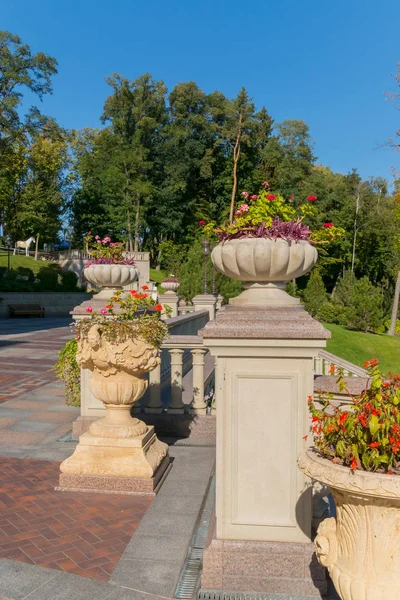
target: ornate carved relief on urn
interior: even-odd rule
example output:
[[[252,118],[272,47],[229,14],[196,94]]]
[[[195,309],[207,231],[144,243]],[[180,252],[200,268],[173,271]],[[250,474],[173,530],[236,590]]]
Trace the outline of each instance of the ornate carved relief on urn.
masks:
[[[299,457],[299,467],[307,476],[328,486],[333,494],[337,509],[337,517],[324,520],[319,527],[315,543],[317,556],[320,563],[327,568],[336,589],[342,600],[394,600],[400,597],[400,476],[358,470],[353,472],[349,468],[334,464],[310,449]]]
[[[156,438],[153,427],[149,427],[138,419],[131,417],[130,410],[146,391],[148,384],[145,374],[160,365],[157,348],[140,337],[129,337],[122,341],[118,338],[114,341],[104,337],[98,324],[94,324],[78,342],[77,362],[84,368],[92,372],[90,383],[93,394],[105,404],[106,416],[92,423],[87,433],[83,434],[73,455],[61,464],[60,489],[104,489],[110,491],[151,492],[167,465],[168,446]]]
[[[240,238],[225,241],[217,245],[212,251],[211,258],[216,269],[230,278],[243,281],[245,291],[235,298],[231,299],[231,304],[246,305],[291,305],[299,303],[299,299],[289,296],[285,291],[286,283],[309,272],[316,262],[318,257],[317,249],[307,241],[302,240],[289,242],[283,239],[251,238]]]

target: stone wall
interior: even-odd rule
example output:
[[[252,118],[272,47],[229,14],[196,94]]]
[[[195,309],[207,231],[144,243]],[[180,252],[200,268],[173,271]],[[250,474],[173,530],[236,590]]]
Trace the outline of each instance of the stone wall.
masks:
[[[8,305],[17,304],[39,304],[45,308],[45,317],[68,317],[71,310],[77,305],[85,301],[90,299],[91,295],[83,292],[0,292],[0,296],[3,300],[0,304],[0,318],[8,318],[9,312]]]

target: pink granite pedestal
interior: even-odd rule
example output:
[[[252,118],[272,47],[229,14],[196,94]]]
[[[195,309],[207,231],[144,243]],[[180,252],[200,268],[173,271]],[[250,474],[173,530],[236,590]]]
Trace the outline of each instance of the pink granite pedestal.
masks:
[[[120,494],[127,495],[156,495],[166,475],[170,462],[168,455],[160,465],[155,474],[152,478],[113,477],[107,476],[81,475],[76,474],[60,473],[59,478],[59,485],[55,489],[58,491],[70,491]]]
[[[203,557],[203,568],[201,580],[201,590],[222,590],[226,593],[249,592],[260,594],[278,594],[319,599],[327,594],[327,579],[326,570],[317,562],[313,544],[224,540],[212,539],[205,551]]]

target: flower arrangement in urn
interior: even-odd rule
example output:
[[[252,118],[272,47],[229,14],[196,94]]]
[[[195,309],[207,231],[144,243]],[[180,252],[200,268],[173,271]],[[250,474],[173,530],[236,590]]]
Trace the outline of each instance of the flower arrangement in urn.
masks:
[[[215,267],[221,272],[232,278],[244,281],[245,291],[233,302],[239,304],[284,304],[297,303],[296,299],[291,300],[284,291],[285,283],[308,272],[314,265],[318,256],[315,245],[328,243],[344,232],[330,223],[325,223],[320,230],[312,232],[304,223],[304,219],[315,214],[316,210],[314,205],[318,197],[310,194],[304,202],[299,202],[292,196],[287,199],[270,191],[268,182],[264,181],[258,194],[242,193],[243,201],[231,215],[230,222],[219,226],[212,222],[207,224],[200,222],[207,236],[216,238],[221,242],[214,247],[211,257]]]
[[[386,378],[382,376],[378,359],[373,359],[365,363],[369,380],[364,390],[354,396],[347,389],[346,380],[341,371],[337,381],[340,392],[346,391],[349,397],[349,403],[345,408],[334,405],[332,394],[320,394],[315,402],[310,396],[311,431],[315,447],[306,451],[299,459],[299,466],[308,476],[328,486],[333,494],[337,509],[337,518],[328,518],[320,524],[315,542],[318,560],[326,567],[342,600],[377,600],[400,597],[400,468],[400,375],[389,374]]]
[[[180,283],[178,279],[172,274],[170,274],[166,279],[162,281],[161,286],[167,293],[175,293],[179,287]]]
[[[90,231],[85,238],[85,242],[86,250],[90,258],[85,262],[84,274],[87,280],[93,284],[104,289],[100,292],[101,296],[105,298],[109,296],[112,291],[123,288],[133,282],[138,278],[138,271],[134,265],[134,259],[125,256],[124,249],[124,244],[121,242],[112,242],[109,236],[102,238],[97,235],[93,237]]]

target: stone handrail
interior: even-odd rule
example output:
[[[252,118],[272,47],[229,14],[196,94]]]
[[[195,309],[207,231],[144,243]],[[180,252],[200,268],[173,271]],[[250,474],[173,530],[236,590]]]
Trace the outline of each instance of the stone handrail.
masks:
[[[320,350],[318,356],[315,360],[314,369],[316,375],[338,375],[339,369],[343,369],[343,372],[346,377],[367,377],[366,370],[354,364],[324,350]],[[335,368],[331,373],[331,369],[332,366]]]

